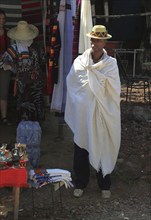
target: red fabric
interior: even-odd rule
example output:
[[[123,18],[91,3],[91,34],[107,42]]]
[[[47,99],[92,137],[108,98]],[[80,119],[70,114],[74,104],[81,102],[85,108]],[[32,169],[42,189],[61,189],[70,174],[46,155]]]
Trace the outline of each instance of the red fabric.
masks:
[[[1,37],[0,35],[0,41],[1,45],[0,50],[0,54],[2,54],[5,50],[5,38],[3,34]]]
[[[23,3],[22,6],[23,9],[28,9],[29,8],[29,4],[30,4],[30,8],[32,8],[41,7],[41,3],[39,2],[34,2],[30,3],[29,1],[29,3],[25,5]],[[22,4],[24,1],[22,0]],[[27,3],[27,0],[26,1]],[[29,13],[29,12],[28,11],[28,13]]]
[[[27,22],[36,26],[39,30],[39,34],[37,38],[35,39],[42,42],[43,42],[43,34],[42,17],[42,7],[41,2],[42,1],[38,0],[35,2],[35,0],[29,0],[31,1],[25,0],[21,0],[22,12],[22,19],[26,20]]]
[[[17,93],[17,82],[15,78],[14,85],[14,90],[13,88],[14,93],[13,93],[15,97]]]
[[[28,187],[27,180],[28,174],[26,169],[24,168],[9,168],[5,170],[0,170],[0,187]]]
[[[7,44],[5,44],[5,36],[4,33],[1,37],[0,35],[0,54],[3,54],[5,52],[6,48],[5,49],[6,45],[9,46],[10,44],[10,39],[8,37],[6,38],[7,42]]]
[[[55,82],[57,85],[58,81],[58,75],[59,61],[59,57],[61,45],[60,32],[59,27],[59,23],[57,19],[53,19],[51,22],[51,26],[48,27],[51,29],[51,35],[49,45],[48,44],[47,49],[49,56],[48,68],[47,85],[47,93],[51,96],[52,96],[54,84]]]
[[[47,92],[50,96],[52,94],[53,90],[53,79],[52,75],[53,65],[53,61],[51,61],[49,60],[48,72],[47,81]]]

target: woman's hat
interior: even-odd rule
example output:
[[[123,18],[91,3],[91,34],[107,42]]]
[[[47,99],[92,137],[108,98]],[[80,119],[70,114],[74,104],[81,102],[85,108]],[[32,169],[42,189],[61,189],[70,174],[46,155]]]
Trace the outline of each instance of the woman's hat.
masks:
[[[86,36],[91,37],[89,38],[102,39],[108,39],[112,38],[112,35],[108,34],[108,33],[105,26],[101,25],[95,25],[92,29],[92,31],[91,32],[86,34]]]
[[[39,33],[39,31],[37,27],[31,24],[29,24],[25,21],[19,21],[16,27],[11,28],[7,33],[7,36],[12,39],[15,40],[22,40],[24,41],[31,40],[37,37]]]

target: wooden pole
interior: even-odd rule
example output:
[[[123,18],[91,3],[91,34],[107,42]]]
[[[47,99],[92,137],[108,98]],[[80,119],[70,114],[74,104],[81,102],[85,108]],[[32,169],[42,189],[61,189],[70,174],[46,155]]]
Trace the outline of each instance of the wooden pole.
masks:
[[[13,188],[14,196],[14,220],[18,220],[19,205],[20,190],[20,187],[15,187]]]

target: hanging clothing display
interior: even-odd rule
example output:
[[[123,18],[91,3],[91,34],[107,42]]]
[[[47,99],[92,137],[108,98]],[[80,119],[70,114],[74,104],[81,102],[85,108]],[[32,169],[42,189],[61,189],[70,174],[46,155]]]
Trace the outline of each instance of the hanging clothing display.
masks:
[[[72,62],[72,55],[73,35],[73,27],[72,20],[71,1],[69,0],[61,0],[60,3],[59,11],[58,16],[58,20],[60,28],[61,43],[61,47],[59,61],[59,76],[57,84],[54,84],[54,86],[51,104],[51,110],[53,110],[59,112],[64,112],[65,101],[66,93],[66,77],[70,69]]]
[[[65,108],[66,100],[66,94],[67,90],[66,85],[66,78],[70,70],[72,63],[72,57],[73,39],[73,26],[72,17],[71,2],[72,1],[68,0],[66,2],[66,18],[65,22],[64,37],[64,52],[63,59],[64,57],[63,70],[63,94],[62,105],[61,112],[64,112]]]
[[[76,12],[74,20],[74,29],[73,44],[73,60],[78,56],[79,40],[79,35],[80,19],[80,1],[78,0],[76,0]]]
[[[91,47],[90,43],[90,39],[86,37],[86,34],[90,32],[91,31],[93,26],[92,19],[91,4],[90,0],[82,0],[81,3],[81,10],[80,21],[80,25],[79,42],[79,53],[82,54],[85,50],[90,48]]]
[[[28,46],[28,51],[21,51],[19,52],[17,45],[18,44],[14,44],[8,48],[6,53],[8,61],[14,63],[13,69],[14,69],[16,73],[17,91],[17,97],[16,104],[18,116],[18,121],[25,120],[36,121],[40,121],[44,119],[43,97],[42,90],[43,92],[43,76],[40,67],[39,57],[36,49],[32,44],[29,48]]]
[[[46,30],[45,37],[46,35],[45,42],[47,54],[47,80],[46,93],[49,97],[50,101],[52,96],[54,84],[58,82],[58,63],[61,45],[60,34],[59,23],[57,19],[58,12],[59,10],[59,6],[58,2],[48,0],[44,6],[44,11],[43,13],[45,17],[45,27],[44,29]]]
[[[49,96],[50,102],[50,106],[51,110],[56,112],[63,113],[65,108],[66,100],[66,77],[70,70],[73,60],[78,54],[78,47],[83,48],[83,46],[80,46],[79,41],[86,47],[85,38],[86,40],[85,33],[90,32],[92,20],[90,20],[91,14],[91,6],[90,1],[86,0],[78,0],[74,1],[70,0],[48,0],[44,1],[38,0],[17,0],[12,3],[12,0],[4,0],[0,2],[0,7],[6,12],[7,20],[7,27],[9,28],[15,26],[19,20],[25,20],[28,22],[33,24],[38,27],[40,33],[37,40],[43,44],[36,44],[37,49],[39,49],[39,54],[41,58],[44,52],[47,58],[43,63],[42,57],[40,60],[43,64],[45,61],[45,68],[42,68],[45,74],[46,82],[45,89],[44,93]],[[84,24],[88,25],[88,29],[84,28]],[[42,50],[44,45],[45,51]],[[73,17],[75,20],[73,25]],[[80,30],[80,37],[79,34],[79,28]],[[84,18],[86,13],[86,19]]]
[[[0,8],[5,11],[6,15],[6,28],[11,28],[17,25],[17,22],[21,20],[25,20],[29,23],[31,23],[36,26],[37,26],[39,30],[39,34],[38,39],[39,41],[43,41],[43,37],[42,22],[42,13],[41,0],[14,0],[16,1],[8,0],[1,0],[0,3]]]
[[[64,45],[64,32],[65,14],[65,10],[66,0],[61,0],[60,2],[60,6],[59,10],[58,19],[60,26],[61,44],[60,56],[59,63],[59,79],[58,83],[54,85],[53,94],[51,104],[51,110],[52,110],[56,111],[61,112],[62,103],[63,93],[62,95],[63,87],[63,63]]]
[[[47,91],[49,95],[52,95],[54,83],[58,83],[58,61],[60,52],[61,44],[60,39],[59,22],[55,19],[52,29],[52,35],[50,41],[49,54],[48,69],[47,86]]]
[[[31,23],[35,25],[39,30],[39,34],[38,39],[39,41],[43,41],[43,37],[42,20],[42,16],[41,1],[39,0],[31,0],[29,1],[25,0],[21,0],[22,12],[22,19],[28,21],[26,22]]]

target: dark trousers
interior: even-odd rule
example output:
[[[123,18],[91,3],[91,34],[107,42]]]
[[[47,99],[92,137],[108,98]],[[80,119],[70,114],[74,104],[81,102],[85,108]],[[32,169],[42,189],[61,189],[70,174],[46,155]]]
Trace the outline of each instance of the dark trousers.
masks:
[[[89,154],[86,150],[81,148],[77,145],[75,143],[74,148],[74,155],[73,168],[76,175],[75,183],[75,187],[80,189],[84,189],[87,185],[89,181],[90,173],[89,155]],[[101,169],[100,171],[96,173],[96,174],[98,185],[99,186],[101,190],[109,190],[111,185],[111,181],[109,173],[108,175],[106,175],[103,179],[103,175]]]

